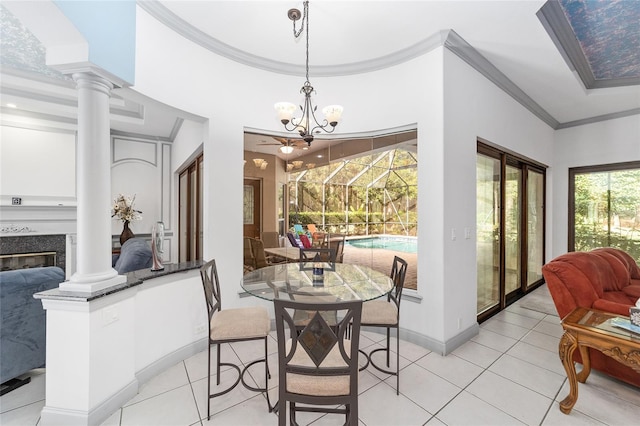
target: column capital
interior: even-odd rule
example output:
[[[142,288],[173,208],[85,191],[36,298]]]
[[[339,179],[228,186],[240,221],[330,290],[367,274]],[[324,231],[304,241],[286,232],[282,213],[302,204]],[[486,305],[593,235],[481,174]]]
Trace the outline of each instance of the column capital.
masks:
[[[92,72],[77,72],[72,74],[72,78],[77,84],[78,89],[82,88],[94,90],[104,93],[110,96],[111,91],[115,86],[112,82],[102,76],[99,75]]]

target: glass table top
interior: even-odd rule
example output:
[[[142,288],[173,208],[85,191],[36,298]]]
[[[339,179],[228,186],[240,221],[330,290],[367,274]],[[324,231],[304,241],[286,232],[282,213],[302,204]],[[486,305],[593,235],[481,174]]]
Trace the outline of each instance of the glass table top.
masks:
[[[321,280],[314,277],[314,262],[301,262],[299,263],[285,263],[258,269],[250,272],[243,276],[241,287],[252,295],[268,300],[279,298],[289,300],[301,295],[314,296],[315,303],[357,300],[366,301],[380,297],[390,292],[394,283],[388,275],[362,265],[338,263],[333,264],[323,263],[323,271]]]
[[[596,311],[588,311],[578,322],[579,325],[593,328],[633,340],[640,340],[640,328],[632,325],[628,319],[614,314]]]

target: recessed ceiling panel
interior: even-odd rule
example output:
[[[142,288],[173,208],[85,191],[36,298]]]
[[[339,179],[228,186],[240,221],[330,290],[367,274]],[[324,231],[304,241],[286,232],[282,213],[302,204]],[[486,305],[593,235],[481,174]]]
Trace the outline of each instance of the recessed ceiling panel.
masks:
[[[615,1],[573,0],[550,0],[543,6],[538,15],[552,38],[569,64],[578,74],[587,89],[633,85],[640,85],[640,1],[619,0]]]

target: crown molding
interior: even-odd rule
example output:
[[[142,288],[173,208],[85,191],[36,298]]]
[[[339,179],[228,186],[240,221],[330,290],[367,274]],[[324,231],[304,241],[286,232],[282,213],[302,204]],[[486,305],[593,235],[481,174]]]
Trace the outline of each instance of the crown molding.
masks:
[[[548,125],[554,129],[560,124],[557,120],[514,83],[488,60],[454,31],[450,30],[444,44],[446,48],[455,54],[509,95]]]
[[[255,68],[286,75],[304,76],[306,71],[305,66],[273,60],[252,54],[233,47],[209,35],[198,29],[172,12],[158,1],[137,1],[139,6],[162,24],[191,41],[212,52],[233,61]],[[387,55],[364,61],[343,64],[310,66],[313,75],[317,77],[330,77],[360,74],[387,68],[403,63],[420,56],[442,45],[444,32],[439,32],[409,47]]]
[[[71,129],[51,126],[47,126],[30,123],[12,121],[3,119],[0,122],[0,126],[17,128],[31,130],[55,133],[76,134],[76,129]]]
[[[68,124],[77,125],[77,119],[72,117],[67,117],[58,115],[36,112],[6,107],[1,107],[0,110],[3,116],[15,116],[24,117],[36,120],[40,120],[52,122],[66,123]]]
[[[127,138],[145,142],[147,141],[154,142],[173,142],[173,139],[168,137],[147,135],[138,133],[121,131],[117,130],[110,130],[110,137]]]
[[[640,108],[634,108],[634,109],[596,116],[584,119],[567,122],[559,124],[555,129],[556,130],[585,125],[603,121],[614,120],[612,119],[622,118],[635,115],[640,115]]]

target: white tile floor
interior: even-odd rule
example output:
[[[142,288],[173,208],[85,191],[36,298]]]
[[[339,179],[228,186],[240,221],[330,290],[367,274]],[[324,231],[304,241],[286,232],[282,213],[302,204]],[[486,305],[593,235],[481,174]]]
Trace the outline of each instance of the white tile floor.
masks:
[[[445,357],[406,342],[401,342],[401,359],[400,396],[395,394],[395,379],[370,368],[360,373],[359,421],[361,425],[542,425],[581,425],[585,424],[636,425],[640,423],[640,390],[593,371],[586,384],[579,384],[579,398],[570,416],[559,412],[558,403],[569,393],[565,375],[557,353],[561,328],[558,317],[522,308],[516,303],[503,312],[482,324],[479,335]],[[212,400],[212,420],[206,421],[206,350],[174,366],[143,385],[138,395],[104,422],[104,426],[215,425],[277,425],[276,414],[268,414],[265,396],[248,391],[241,386],[223,397]],[[34,370],[31,383],[0,398],[0,424],[4,426],[38,426],[40,411],[44,405],[45,370]],[[224,347],[223,358],[243,363],[258,358],[261,346],[254,343],[244,343]],[[303,424],[323,425],[342,424],[343,416],[300,414],[297,419]],[[273,377],[269,383],[272,401],[277,399],[277,371],[275,339],[270,342],[270,365]],[[384,336],[375,333],[363,332],[362,347],[380,344]],[[222,386],[234,377],[230,371],[222,372]]]

